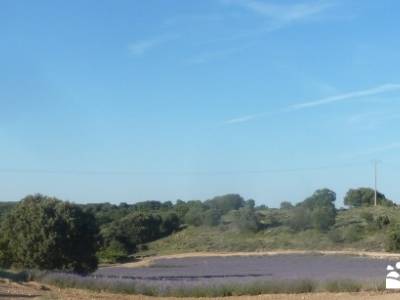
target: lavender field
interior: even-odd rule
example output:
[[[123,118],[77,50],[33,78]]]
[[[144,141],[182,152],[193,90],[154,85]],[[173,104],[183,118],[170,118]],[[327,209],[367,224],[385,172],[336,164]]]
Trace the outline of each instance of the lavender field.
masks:
[[[207,285],[215,285],[231,283],[245,283],[278,280],[287,280],[309,279],[319,281],[341,279],[350,279],[359,281],[384,280],[386,273],[386,266],[390,261],[363,257],[345,256],[299,255],[278,255],[274,256],[232,257],[200,257],[173,259],[158,259],[151,266],[135,268],[112,267],[99,269],[93,276],[99,279],[130,281],[137,283],[141,283],[152,286],[167,287]]]

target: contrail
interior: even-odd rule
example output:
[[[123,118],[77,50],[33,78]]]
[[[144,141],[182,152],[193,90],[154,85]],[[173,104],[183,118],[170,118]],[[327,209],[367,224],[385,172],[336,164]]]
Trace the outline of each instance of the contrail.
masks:
[[[224,124],[228,125],[232,124],[248,122],[255,119],[267,116],[268,115],[299,110],[321,106],[343,101],[356,99],[385,93],[400,90],[400,84],[387,83],[373,88],[362,90],[345,93],[330,97],[324,98],[318,100],[291,105],[280,110],[272,112],[268,112],[262,113],[252,114],[231,119],[223,122]]]
[[[302,103],[290,106],[289,109],[296,110],[324,105],[330,104],[336,102],[353,99],[369,96],[380,94],[392,91],[400,90],[400,84],[385,84],[374,88],[358,91],[351,92],[330,97],[314,101]]]

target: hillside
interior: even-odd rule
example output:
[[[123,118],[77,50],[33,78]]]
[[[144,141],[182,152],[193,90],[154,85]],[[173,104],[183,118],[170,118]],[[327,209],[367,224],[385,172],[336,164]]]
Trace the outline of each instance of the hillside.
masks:
[[[333,227],[328,231],[320,231],[315,229],[295,230],[285,225],[271,226],[267,229],[256,232],[242,232],[225,226],[213,227],[204,226],[196,227],[189,227],[167,237],[146,244],[143,250],[137,254],[141,256],[203,251],[227,252],[232,251],[263,251],[283,249],[314,250],[345,250],[350,249],[368,251],[384,251],[389,227],[378,224],[383,217],[388,217],[392,223],[400,222],[400,208],[377,206],[379,207],[369,207],[355,208],[348,210],[339,210]],[[277,224],[283,224],[290,214],[281,210],[270,209],[261,211],[261,222],[268,223],[274,217]]]

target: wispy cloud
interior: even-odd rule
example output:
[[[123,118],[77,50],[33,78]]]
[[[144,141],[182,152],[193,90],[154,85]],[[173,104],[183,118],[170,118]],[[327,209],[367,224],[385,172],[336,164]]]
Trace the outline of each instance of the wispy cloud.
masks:
[[[256,119],[263,118],[269,116],[276,115],[280,113],[284,112],[284,110],[275,110],[277,111],[265,112],[261,113],[251,114],[230,119],[224,121],[224,122],[221,123],[225,125],[230,125],[235,124],[248,122]]]
[[[331,104],[344,101],[349,101],[362,98],[396,91],[400,91],[400,84],[387,83],[376,87],[362,90],[345,93],[312,101],[296,104],[285,107],[280,110],[272,112],[264,113],[260,113],[238,117],[225,121],[224,124],[231,124],[248,122],[252,120],[260,118],[270,114],[288,112],[295,111],[317,107]]]
[[[236,118],[231,119],[224,122],[222,123],[227,124],[231,124],[242,123],[250,121],[257,118],[258,117],[263,116],[259,114],[252,114],[254,115],[249,115]]]
[[[380,94],[388,92],[400,90],[400,84],[392,84],[388,83],[390,84],[385,84],[380,86],[368,89],[357,91],[341,94],[331,97],[324,98],[317,100],[293,105],[287,108],[294,110],[309,108],[318,106],[330,104],[336,102],[348,100]]]
[[[135,56],[140,56],[147,52],[148,51],[161,45],[171,41],[179,38],[179,35],[175,34],[170,34],[166,35],[158,36],[157,37],[141,40],[130,43],[129,48],[130,53]]]
[[[258,37],[284,28],[300,21],[304,22],[305,21],[320,15],[324,11],[333,6],[332,2],[320,1],[312,3],[296,4],[275,4],[258,0],[219,0],[226,5],[239,7],[257,14],[263,17],[265,20],[262,25],[256,28],[247,29],[240,32],[236,31],[228,36],[213,38],[207,41],[199,42],[200,45],[241,40],[253,39]],[[224,49],[213,52],[206,52],[201,54],[196,57],[189,59],[195,63],[205,63],[212,59],[225,56],[239,51],[235,47],[235,50],[229,49]],[[243,46],[240,48],[248,48],[250,47]]]
[[[185,61],[190,65],[203,64],[215,59],[221,58],[233,53],[237,53],[247,49],[254,46],[256,44],[252,43],[242,46],[235,47],[219,50],[207,52],[198,55],[188,59]]]
[[[215,13],[210,13],[206,14],[186,14],[176,15],[172,17],[168,18],[163,22],[165,26],[185,24],[187,25],[188,23],[192,24],[198,22],[202,23],[203,22],[219,22],[223,21],[228,17],[237,16],[233,14],[225,15],[227,14]]]
[[[290,23],[296,21],[303,20],[308,18],[313,17],[334,6],[332,2],[323,1],[319,1],[311,3],[283,4],[277,4],[269,2],[257,0],[223,0],[223,3],[240,6],[255,13],[259,14],[279,22],[279,23],[284,24]]]

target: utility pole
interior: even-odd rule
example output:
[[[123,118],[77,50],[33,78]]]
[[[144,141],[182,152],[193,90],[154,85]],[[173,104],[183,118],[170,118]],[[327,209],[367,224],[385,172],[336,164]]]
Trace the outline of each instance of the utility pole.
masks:
[[[374,162],[374,206],[377,206],[377,195],[378,191],[377,193],[378,177],[378,162],[376,159]]]

